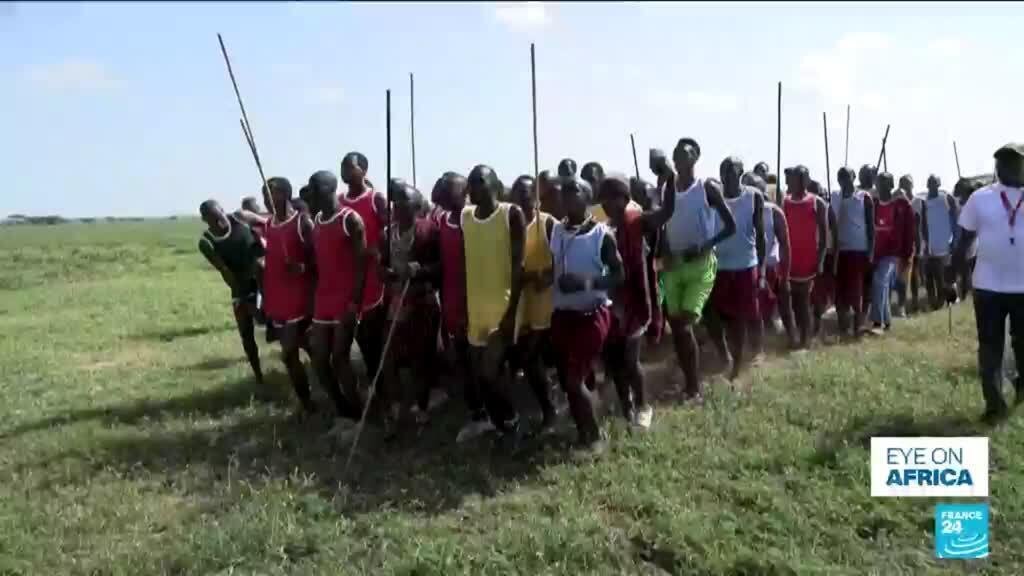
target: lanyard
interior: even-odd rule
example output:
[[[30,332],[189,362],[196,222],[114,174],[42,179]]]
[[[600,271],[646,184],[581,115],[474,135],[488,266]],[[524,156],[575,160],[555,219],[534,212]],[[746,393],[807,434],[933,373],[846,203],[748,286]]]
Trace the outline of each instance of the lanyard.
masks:
[[[1004,207],[1008,214],[1008,220],[1011,237],[1014,232],[1013,228],[1014,228],[1017,212],[1018,210],[1024,202],[1024,193],[1022,193],[1015,206],[1012,207],[1004,188],[1000,193],[1001,200]]]

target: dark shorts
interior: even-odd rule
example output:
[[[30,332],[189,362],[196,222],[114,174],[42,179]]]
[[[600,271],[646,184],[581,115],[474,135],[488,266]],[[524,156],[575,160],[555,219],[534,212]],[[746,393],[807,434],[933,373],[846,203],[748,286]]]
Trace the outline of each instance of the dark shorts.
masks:
[[[605,344],[611,324],[611,314],[608,308],[603,306],[591,312],[582,312],[567,310],[555,310],[552,315],[551,340],[559,362],[563,364],[565,378],[571,383],[581,382],[590,374],[595,359],[599,357]]]
[[[867,254],[863,252],[844,251],[839,253],[838,269],[835,281],[835,297],[837,306],[849,307],[862,305],[865,292],[865,279],[869,269]]]
[[[719,315],[728,318],[753,322],[760,319],[758,301],[758,270],[756,266],[747,269],[734,271],[718,270],[710,299],[712,305]]]
[[[257,302],[257,295],[259,291],[259,287],[255,275],[245,280],[239,282],[238,286],[232,288],[231,293],[233,306],[237,307],[244,304],[250,304],[254,306]]]
[[[766,266],[765,273],[765,283],[762,288],[759,282],[758,295],[758,301],[759,311],[762,317],[766,319],[770,318],[774,312],[777,305],[780,280],[779,270],[782,264],[777,264],[772,266]]]
[[[825,257],[823,273],[817,276],[812,287],[811,296],[812,305],[816,308],[822,310],[827,309],[832,303],[834,299],[835,285],[835,278],[833,274],[833,270],[834,254],[829,254]]]

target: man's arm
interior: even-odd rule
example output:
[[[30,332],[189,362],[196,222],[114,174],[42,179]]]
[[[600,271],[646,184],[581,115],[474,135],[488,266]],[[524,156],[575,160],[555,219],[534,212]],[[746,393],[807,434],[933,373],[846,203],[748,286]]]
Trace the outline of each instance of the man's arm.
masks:
[[[954,232],[957,228],[959,215],[959,207],[957,201],[952,196],[948,195],[946,197],[950,221],[950,230]],[[953,244],[953,240],[951,239],[950,243]]]
[[[755,237],[755,245],[760,276],[764,278],[766,255],[766,238],[765,238],[763,217],[764,199],[759,191],[754,194],[754,202],[753,225]]]
[[[818,248],[817,269],[820,274],[824,269],[824,263],[827,251],[828,217],[830,211],[824,200],[819,197],[815,199],[817,228],[818,229],[817,240]]]
[[[874,261],[875,231],[875,225],[874,216],[875,210],[873,201],[869,195],[864,195],[865,224],[867,245],[867,256],[869,264]]]
[[[304,262],[307,267],[315,261],[313,237],[314,231],[314,225],[312,219],[308,216],[304,214],[299,214],[299,228],[303,245],[304,258]]]
[[[210,241],[204,236],[199,240],[199,250],[210,264],[220,273],[226,285],[233,290],[235,287],[235,279],[233,274],[227,267],[221,259],[216,253]]]
[[[233,215],[240,221],[251,227],[254,227],[268,224],[269,218],[244,209],[236,210]]]
[[[966,276],[969,271],[967,255],[969,249],[976,237],[976,232],[960,227],[959,237],[953,257],[953,264],[954,270],[958,272],[958,275]]]
[[[364,291],[367,265],[375,265],[375,263],[366,261],[369,255],[366,246],[366,231],[363,221],[356,212],[350,211],[343,224],[348,235],[352,250],[354,267],[353,274],[353,292],[349,312],[353,317],[361,311]]]
[[[833,253],[832,272],[833,275],[837,274],[840,247],[839,240],[839,225],[838,218],[835,211],[834,212],[830,205],[828,212],[830,231],[832,238]],[[841,208],[842,198],[839,200]]]
[[[658,206],[653,210],[645,212],[642,216],[645,228],[650,231],[654,231],[658,230],[667,223],[674,213],[675,207],[675,185],[676,173],[669,167],[665,166],[663,169],[665,173],[661,199]],[[659,180],[663,179],[659,175]]]
[[[553,263],[552,261],[550,265],[540,272],[540,276],[536,288],[538,290],[543,290],[553,285],[554,279]],[[555,217],[548,217],[544,219],[545,231],[545,241],[549,246],[555,223]]]
[[[916,242],[915,240],[917,233],[915,218],[916,216],[912,206],[907,200],[901,199],[901,203],[903,206],[903,213],[901,216],[903,229],[902,248],[901,258],[905,264],[909,264],[909,260],[915,253]]]
[[[622,261],[615,240],[614,235],[610,233],[605,233],[601,247],[601,258],[603,263],[607,269],[608,273],[593,280],[592,288],[603,291],[609,291],[619,286],[625,280],[625,273]]]
[[[502,329],[508,341],[513,337],[514,323],[516,316],[522,288],[522,273],[525,237],[525,218],[518,206],[512,205],[509,209],[510,255],[511,274],[510,299],[502,323]]]
[[[705,193],[708,204],[716,211],[723,226],[722,230],[716,235],[711,240],[701,247],[703,252],[708,251],[721,242],[733,235],[736,230],[736,226],[735,219],[731,211],[724,198],[720,184],[716,181],[708,179],[705,183]]]
[[[920,234],[918,235],[921,239],[923,250],[924,257],[930,257],[930,248],[928,238],[928,232],[927,209],[926,205],[922,205],[922,208],[920,216]],[[953,226],[950,231],[955,230],[955,222],[952,222]]]
[[[791,250],[788,232],[788,224],[784,212],[776,206],[772,209],[773,223],[773,227],[777,242],[779,246],[779,258],[781,269],[780,277],[787,282],[789,278],[791,260]]]

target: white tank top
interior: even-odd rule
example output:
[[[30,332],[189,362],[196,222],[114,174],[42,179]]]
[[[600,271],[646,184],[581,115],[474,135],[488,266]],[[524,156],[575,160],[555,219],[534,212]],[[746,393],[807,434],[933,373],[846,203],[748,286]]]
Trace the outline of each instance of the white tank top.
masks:
[[[575,230],[569,232],[561,221],[553,226],[550,244],[553,262],[554,280],[553,308],[562,310],[591,311],[601,306],[610,304],[607,292],[603,290],[593,289],[570,293],[565,293],[560,290],[558,280],[564,273],[570,273],[585,279],[595,279],[606,274],[606,268],[601,257],[601,250],[605,236],[608,232],[607,226],[598,222],[585,234],[577,234]]]

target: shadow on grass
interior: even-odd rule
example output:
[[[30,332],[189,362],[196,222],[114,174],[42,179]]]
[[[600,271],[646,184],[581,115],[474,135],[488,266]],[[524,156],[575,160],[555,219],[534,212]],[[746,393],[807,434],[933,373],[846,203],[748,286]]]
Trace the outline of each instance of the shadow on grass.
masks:
[[[273,406],[228,413],[233,408],[248,405],[255,385],[248,379],[229,382],[222,388],[161,402],[144,402],[80,412],[22,427],[5,436],[96,418],[111,423],[134,423],[146,418],[188,417],[183,426],[171,421],[167,427],[145,427],[138,433],[101,434],[86,448],[68,448],[46,459],[25,463],[28,468],[60,468],[69,463],[85,463],[84,474],[100,474],[109,469],[127,477],[154,475],[170,486],[183,481],[191,491],[202,491],[214,507],[230,506],[239,495],[225,486],[260,485],[268,481],[286,481],[299,491],[319,494],[322,498],[298,498],[298,504],[317,514],[317,506],[345,514],[361,514],[394,508],[417,514],[437,514],[460,506],[466,498],[487,499],[510,487],[536,477],[540,469],[566,461],[569,456],[568,444],[573,432],[553,437],[526,437],[512,454],[492,436],[457,445],[455,439],[466,417],[461,401],[446,401],[431,411],[431,423],[421,427],[411,423],[403,429],[398,440],[386,442],[378,425],[368,421],[349,470],[345,468],[355,426],[342,427],[343,434],[329,433],[337,421],[330,416],[329,403],[315,386],[313,395],[321,411],[311,416],[300,415],[284,374],[268,375],[268,388],[279,391]],[[212,423],[207,420],[220,414],[223,418]],[[78,477],[75,483],[89,481]]]
[[[812,464],[830,468],[836,464],[839,454],[850,446],[870,450],[871,437],[916,437],[920,436],[941,437],[976,436],[985,435],[991,426],[976,418],[970,418],[963,415],[946,415],[919,419],[903,414],[889,414],[855,419],[852,424],[837,432],[825,434],[819,438],[817,449],[811,459]]]
[[[221,324],[223,325],[209,326],[177,327],[149,330],[133,335],[132,338],[138,340],[165,342],[171,342],[183,338],[190,338],[223,331],[235,329],[233,324]]]
[[[196,363],[191,366],[191,370],[208,371],[215,371],[220,370],[245,362],[245,358],[240,356],[234,357],[224,357],[208,358]]]
[[[254,401],[261,402],[288,403],[288,383],[277,381],[286,379],[283,374],[277,372],[266,375],[264,387],[260,388],[251,377],[230,381],[224,386],[195,392],[189,395],[159,400],[146,399],[130,403],[78,410],[20,425],[0,433],[0,440],[6,440],[37,431],[89,421],[101,421],[108,425],[123,424],[134,424],[145,419],[157,419],[187,415],[199,415],[214,417]]]

